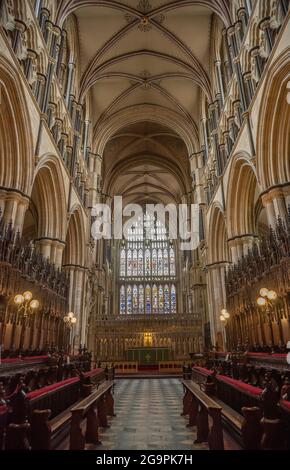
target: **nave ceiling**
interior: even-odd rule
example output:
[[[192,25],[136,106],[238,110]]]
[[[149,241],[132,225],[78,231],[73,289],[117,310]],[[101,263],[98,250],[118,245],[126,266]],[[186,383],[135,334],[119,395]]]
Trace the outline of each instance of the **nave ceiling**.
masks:
[[[152,123],[140,122],[135,126],[134,121],[124,123],[125,129],[111,130],[104,153],[103,181],[105,194],[110,187],[109,195],[126,192],[129,200],[139,199],[143,193],[145,199],[150,197],[163,202],[179,202],[182,195],[191,191],[188,148],[183,144],[173,123],[184,122],[194,142],[198,140],[198,129],[202,106],[202,94],[211,102],[211,76],[210,62],[212,45],[211,36],[215,16],[214,12],[217,7],[221,18],[226,11],[225,2],[189,1],[173,2],[156,0],[94,1],[69,0],[61,3],[58,14],[61,19],[69,12],[73,15],[77,31],[78,52],[80,64],[79,70],[80,94],[81,98],[89,97],[95,141],[101,128],[116,116],[130,114],[134,108],[141,111],[146,106],[152,108]],[[170,128],[162,126],[162,115],[173,114],[173,122]]]

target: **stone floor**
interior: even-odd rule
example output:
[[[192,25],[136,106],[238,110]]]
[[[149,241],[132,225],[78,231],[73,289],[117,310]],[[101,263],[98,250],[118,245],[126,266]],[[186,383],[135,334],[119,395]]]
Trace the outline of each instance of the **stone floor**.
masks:
[[[110,421],[111,428],[100,432],[100,438],[103,446],[97,447],[98,450],[203,450],[208,449],[207,444],[193,445],[196,437],[195,431],[186,427],[188,419],[181,417],[183,392],[180,380],[175,378],[156,378],[151,379],[124,379],[116,381],[114,399],[115,397],[115,411],[117,416]],[[93,450],[94,446],[87,448]]]

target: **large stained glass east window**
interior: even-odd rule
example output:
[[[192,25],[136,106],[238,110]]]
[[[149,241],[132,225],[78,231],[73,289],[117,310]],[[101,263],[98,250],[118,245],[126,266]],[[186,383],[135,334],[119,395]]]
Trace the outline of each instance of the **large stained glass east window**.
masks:
[[[123,241],[121,245],[119,257],[119,270],[120,286],[119,290],[120,304],[120,314],[125,315],[149,314],[156,315],[177,313],[176,284],[176,258],[173,243],[169,240],[166,228],[160,223],[144,214],[143,219],[139,221],[129,234],[128,239]],[[150,236],[148,239],[148,226],[150,226]]]

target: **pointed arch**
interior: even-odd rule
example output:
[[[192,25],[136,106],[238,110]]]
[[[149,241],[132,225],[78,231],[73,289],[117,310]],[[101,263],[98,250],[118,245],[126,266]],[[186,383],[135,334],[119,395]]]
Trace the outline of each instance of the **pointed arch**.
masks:
[[[85,225],[82,210],[80,206],[75,206],[72,210],[69,219],[68,223],[68,227],[66,237],[66,244],[63,256],[63,266],[72,266],[85,267],[85,248],[86,244],[85,231]]]
[[[289,93],[290,73],[290,46],[277,59],[269,71],[267,80],[261,101],[262,105],[258,126],[259,132],[257,148],[257,167],[260,183],[264,192],[272,187],[286,183],[290,181],[290,106],[287,97]]]
[[[233,157],[230,171],[226,197],[227,201],[226,205],[227,209],[227,223],[228,237],[230,238],[247,235],[256,235],[256,212],[255,212],[257,196],[257,190],[260,195],[260,192],[257,179],[256,170],[253,164],[250,160],[250,156],[246,154],[240,154]]]
[[[228,262],[230,258],[228,246],[227,241],[228,237],[226,225],[225,220],[225,216],[223,211],[219,204],[215,203],[212,207],[211,212],[209,217],[208,244],[208,264],[211,264]]]
[[[198,151],[198,129],[189,124],[185,118],[178,113],[169,109],[159,106],[144,104],[127,108],[117,112],[108,118],[95,130],[94,139],[94,147],[98,155],[103,155],[104,149],[111,136],[117,133],[120,129],[135,123],[148,121],[160,124],[174,130],[186,144],[189,156]]]
[[[24,91],[21,84],[17,73],[9,62],[2,55],[0,58],[0,99],[1,103],[0,108],[0,187],[15,189],[28,196],[33,177],[32,170],[32,160],[33,150],[31,126],[26,104]]]
[[[54,156],[43,156],[36,168],[33,185],[31,193],[31,199],[36,209],[37,217],[37,232],[38,238],[48,238],[58,240],[64,242],[66,234],[66,204],[67,198],[65,189],[65,185],[60,163],[58,158]]]

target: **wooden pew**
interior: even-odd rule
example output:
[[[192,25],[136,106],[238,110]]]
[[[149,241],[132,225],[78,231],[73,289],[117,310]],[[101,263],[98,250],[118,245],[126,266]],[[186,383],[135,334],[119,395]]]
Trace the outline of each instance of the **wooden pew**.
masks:
[[[192,426],[197,425],[197,438],[195,442],[196,443],[208,442],[210,450],[224,450],[224,446],[222,425],[221,414],[222,408],[211,398],[202,391],[198,385],[191,381],[187,380],[183,380],[182,382],[185,389],[185,394],[190,396],[191,400],[187,399],[185,404],[189,403],[188,407],[185,407],[183,411],[184,415],[189,414],[189,425]],[[209,417],[211,421],[211,425],[209,425]]]
[[[104,370],[100,369],[96,369],[84,373],[82,381],[77,377],[71,378],[42,388],[26,394],[21,386],[19,391],[12,403],[13,413],[9,415],[14,427],[10,427],[7,437],[9,440],[8,444],[12,448],[14,440],[19,436],[19,442],[25,440],[21,436],[26,432],[30,434],[31,438],[31,445],[33,450],[47,450],[53,447],[62,440],[64,436],[68,434],[71,415],[70,409],[83,397],[87,379],[90,383],[89,388],[98,387],[100,383],[105,382],[106,375]],[[22,427],[15,427],[14,424],[24,424],[28,418],[30,424],[30,428]],[[4,429],[0,429],[1,433],[2,441],[4,440],[6,423],[4,421],[5,415],[2,420],[4,423]],[[108,370],[109,376],[113,375]]]
[[[290,426],[290,403],[287,411],[287,404],[280,402],[280,412],[277,413],[277,417],[265,416],[265,410],[263,406],[262,393],[262,389],[222,375],[216,375],[216,393],[215,400],[222,408],[222,420],[224,426],[241,446],[247,450],[268,449],[266,450],[290,449],[290,443],[289,432]],[[206,369],[198,367],[193,367],[193,379],[203,384],[212,372]],[[271,406],[275,412],[275,402]]]
[[[114,401],[112,395],[112,389],[114,385],[114,381],[108,381],[103,384],[89,396],[83,400],[70,410],[72,416],[71,420],[70,441],[70,450],[84,450],[86,442],[87,443],[98,445],[102,444],[99,440],[98,431],[98,427],[109,427],[108,425],[107,416],[115,416],[114,411]],[[82,423],[86,418],[86,430],[84,435],[82,428]]]

